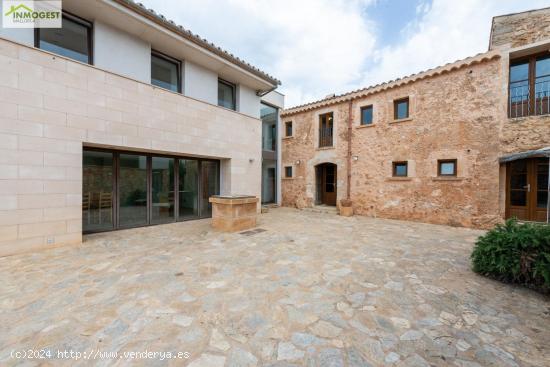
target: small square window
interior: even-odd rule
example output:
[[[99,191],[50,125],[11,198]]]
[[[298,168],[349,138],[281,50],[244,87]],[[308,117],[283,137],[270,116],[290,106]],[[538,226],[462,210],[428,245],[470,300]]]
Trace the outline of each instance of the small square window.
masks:
[[[291,166],[287,166],[286,168],[285,166],[285,177],[287,178],[291,178],[293,173],[292,171],[292,167]]]
[[[394,119],[397,120],[404,119],[409,117],[409,97],[397,100],[394,101]]]
[[[408,164],[405,160],[405,162],[393,162],[393,176],[396,177],[407,177],[408,175]]]
[[[218,83],[218,105],[229,109],[236,110],[236,89],[235,85],[219,78]]]
[[[369,125],[373,123],[373,107],[374,106],[371,105],[367,106],[361,107],[361,125]]]
[[[293,128],[292,121],[289,121],[285,123],[285,136],[287,137],[291,137],[293,134]]]
[[[457,174],[457,160],[455,159],[450,159],[448,160],[438,160],[438,176],[456,176]]]

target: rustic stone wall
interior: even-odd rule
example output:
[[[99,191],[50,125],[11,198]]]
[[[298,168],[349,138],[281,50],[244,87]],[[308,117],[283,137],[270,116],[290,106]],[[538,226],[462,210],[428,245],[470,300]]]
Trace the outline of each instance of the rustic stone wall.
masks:
[[[500,48],[512,48],[534,43],[543,40],[548,39],[550,34],[550,7],[542,9],[507,15],[499,16],[493,18],[490,44],[489,49]]]
[[[474,227],[487,227],[500,220],[503,210],[499,203],[499,136],[503,113],[501,90],[502,77],[500,60],[496,59],[411,83],[352,101],[352,156],[358,157],[352,163],[351,196],[356,214]],[[312,205],[315,194],[314,166],[319,163],[330,162],[338,164],[338,198],[345,198],[347,153],[346,132],[349,101],[335,105],[284,117],[283,121],[293,121],[296,136],[283,142],[283,165],[299,160],[304,162],[296,169],[297,177],[283,181],[283,205],[300,207]],[[318,114],[334,111],[338,134],[334,149],[319,150],[315,148],[315,131],[318,125]],[[437,159],[458,159],[458,174],[456,178],[437,178]],[[398,122],[393,121],[393,100],[408,96],[410,100],[410,119]],[[360,127],[360,107],[366,105],[374,105],[374,124]],[[408,161],[408,178],[392,178],[392,161]]]

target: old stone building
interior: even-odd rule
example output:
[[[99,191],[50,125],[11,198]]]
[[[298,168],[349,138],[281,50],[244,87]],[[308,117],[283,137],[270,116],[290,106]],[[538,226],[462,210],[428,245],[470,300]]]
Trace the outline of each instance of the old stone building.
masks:
[[[282,185],[283,205],[302,208],[318,205],[341,205],[340,200],[350,198],[355,214],[473,227],[487,228],[507,217],[515,216],[523,220],[548,221],[548,163],[550,152],[550,8],[532,11],[495,17],[492,25],[489,50],[485,53],[400,79],[284,110],[282,115],[285,134],[282,145],[283,180]]]

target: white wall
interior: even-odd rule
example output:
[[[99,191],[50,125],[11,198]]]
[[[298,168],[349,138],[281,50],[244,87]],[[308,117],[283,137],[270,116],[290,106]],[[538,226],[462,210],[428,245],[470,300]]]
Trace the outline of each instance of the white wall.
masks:
[[[141,81],[147,83],[151,83],[151,46],[147,43],[120,30],[96,21],[94,25],[94,65],[100,68]]]
[[[184,86],[183,91],[185,95],[212,104],[217,105],[218,99],[218,77],[217,73],[190,62],[186,61],[184,63],[183,84]]]
[[[0,37],[8,39],[17,42],[25,44],[29,46],[34,46],[34,29],[28,28],[3,28],[2,22],[2,18],[0,15]]]
[[[242,84],[237,86],[237,110],[242,113],[256,118],[260,118],[260,97],[256,95],[256,92],[252,89]]]

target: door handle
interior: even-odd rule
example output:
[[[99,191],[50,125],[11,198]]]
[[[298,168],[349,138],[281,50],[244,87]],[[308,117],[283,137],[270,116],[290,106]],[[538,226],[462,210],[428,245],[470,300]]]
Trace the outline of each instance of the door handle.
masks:
[[[530,192],[531,185],[529,184],[528,184],[522,188],[527,189],[527,192]]]

